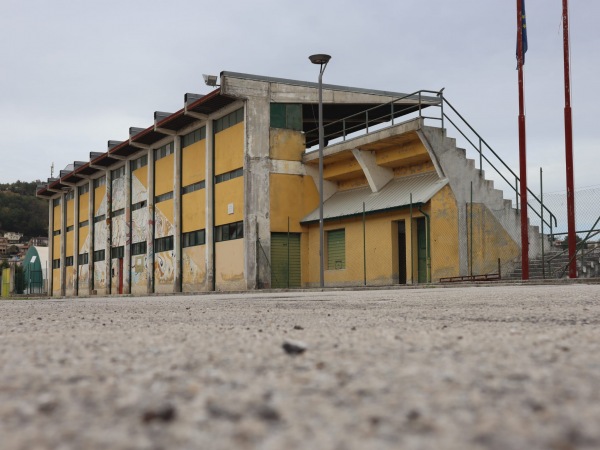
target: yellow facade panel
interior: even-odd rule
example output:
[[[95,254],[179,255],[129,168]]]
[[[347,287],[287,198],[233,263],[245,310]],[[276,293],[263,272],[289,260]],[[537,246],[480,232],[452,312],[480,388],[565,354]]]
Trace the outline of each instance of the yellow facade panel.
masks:
[[[89,193],[85,193],[79,196],[79,216],[78,221],[81,222],[88,220],[89,216]]]
[[[244,123],[241,122],[216,134],[214,139],[215,151],[215,176],[224,173],[243,167],[244,159]]]
[[[70,226],[74,225],[74,208],[75,204],[74,200],[68,200],[66,204],[67,208],[66,215],[66,226]]]
[[[96,188],[95,187],[94,196],[94,215],[98,215],[99,210],[102,205],[103,201],[105,201],[106,191],[106,185],[103,185]]]
[[[157,196],[173,191],[174,183],[174,154],[171,154],[163,158],[162,158],[155,162],[155,173],[154,177],[155,183],[155,196]]]
[[[301,161],[306,148],[305,143],[305,138],[304,134],[298,131],[275,128],[270,128],[270,155],[271,159],[292,161]]]
[[[61,235],[56,235],[58,236],[53,236],[53,252],[52,259],[60,259],[61,249],[60,247],[61,243]]]
[[[244,277],[244,239],[237,239],[223,242],[219,242],[215,244],[215,278],[217,290],[242,290],[247,288]]]
[[[182,153],[182,186],[185,186],[204,180],[206,171],[205,170],[206,162],[205,158],[206,152],[206,140],[204,139],[183,148]]]
[[[53,269],[52,272],[53,291],[53,295],[58,295],[60,292],[61,287],[60,284],[60,269]]]
[[[70,231],[66,233],[66,247],[65,245],[66,252],[65,256],[73,256],[74,238],[74,231]]]
[[[82,249],[83,251],[85,244],[86,246],[86,241],[89,235],[89,226],[85,226],[78,229],[79,237],[79,246],[78,253],[82,253]]]
[[[143,186],[143,187],[147,189],[148,185],[148,168],[149,167],[145,166],[140,168],[133,171],[132,174]]]
[[[240,177],[224,182],[215,185],[215,224],[216,226],[243,220],[244,196],[244,177]]]
[[[205,204],[206,198],[206,191],[203,189],[182,196],[182,232],[184,233],[205,228],[206,224]]]
[[[61,207],[57,206],[53,208],[53,231],[60,230],[62,225]]]
[[[162,202],[155,204],[155,208],[161,213],[168,222],[172,224],[174,221],[174,203],[172,199],[170,200],[162,201]]]
[[[291,232],[301,232],[302,228],[299,221],[305,216],[318,207],[319,201],[318,193],[312,177],[298,175],[278,174],[270,174],[270,210],[271,232],[288,232],[288,217]]]

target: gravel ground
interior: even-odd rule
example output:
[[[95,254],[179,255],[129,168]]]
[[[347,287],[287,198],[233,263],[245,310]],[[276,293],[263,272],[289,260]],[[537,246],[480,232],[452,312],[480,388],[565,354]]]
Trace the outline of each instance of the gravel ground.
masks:
[[[0,301],[0,449],[339,449],[600,449],[600,285],[563,285],[559,286],[512,286],[317,292],[293,292],[154,297]]]

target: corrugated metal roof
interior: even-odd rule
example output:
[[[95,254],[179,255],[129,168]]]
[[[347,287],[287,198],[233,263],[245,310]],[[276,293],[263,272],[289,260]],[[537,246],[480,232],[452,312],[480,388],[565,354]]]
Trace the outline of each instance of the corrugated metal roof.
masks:
[[[430,200],[434,195],[448,183],[448,178],[440,179],[435,171],[428,173],[398,178],[391,181],[379,192],[373,193],[369,187],[361,188],[338,192],[323,203],[323,214],[324,220],[362,214],[364,201],[366,213],[402,207],[410,205],[410,197],[412,193],[412,204],[423,204]],[[318,208],[303,218],[301,222],[319,221],[319,212]]]

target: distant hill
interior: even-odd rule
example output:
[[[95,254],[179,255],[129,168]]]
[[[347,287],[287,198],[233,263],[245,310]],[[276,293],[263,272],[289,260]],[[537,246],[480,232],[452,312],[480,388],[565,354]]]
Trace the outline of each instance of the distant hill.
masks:
[[[36,188],[40,181],[28,182],[18,181],[14,183],[0,183],[0,230],[7,232],[9,231],[22,233],[26,237],[48,236],[48,206],[46,201],[35,197]]]

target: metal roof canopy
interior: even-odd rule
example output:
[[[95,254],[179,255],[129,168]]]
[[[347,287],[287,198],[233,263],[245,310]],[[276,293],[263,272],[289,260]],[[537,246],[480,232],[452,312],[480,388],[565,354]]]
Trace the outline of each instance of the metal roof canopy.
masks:
[[[363,211],[363,201],[365,205],[365,213],[372,213],[402,208],[410,205],[412,196],[412,205],[425,204],[448,183],[448,178],[440,179],[436,172],[413,175],[391,180],[380,192],[374,193],[367,187],[337,192],[323,204],[324,211],[323,216],[324,220],[341,218],[361,215]],[[301,224],[319,221],[319,213],[318,208],[301,220]]]

